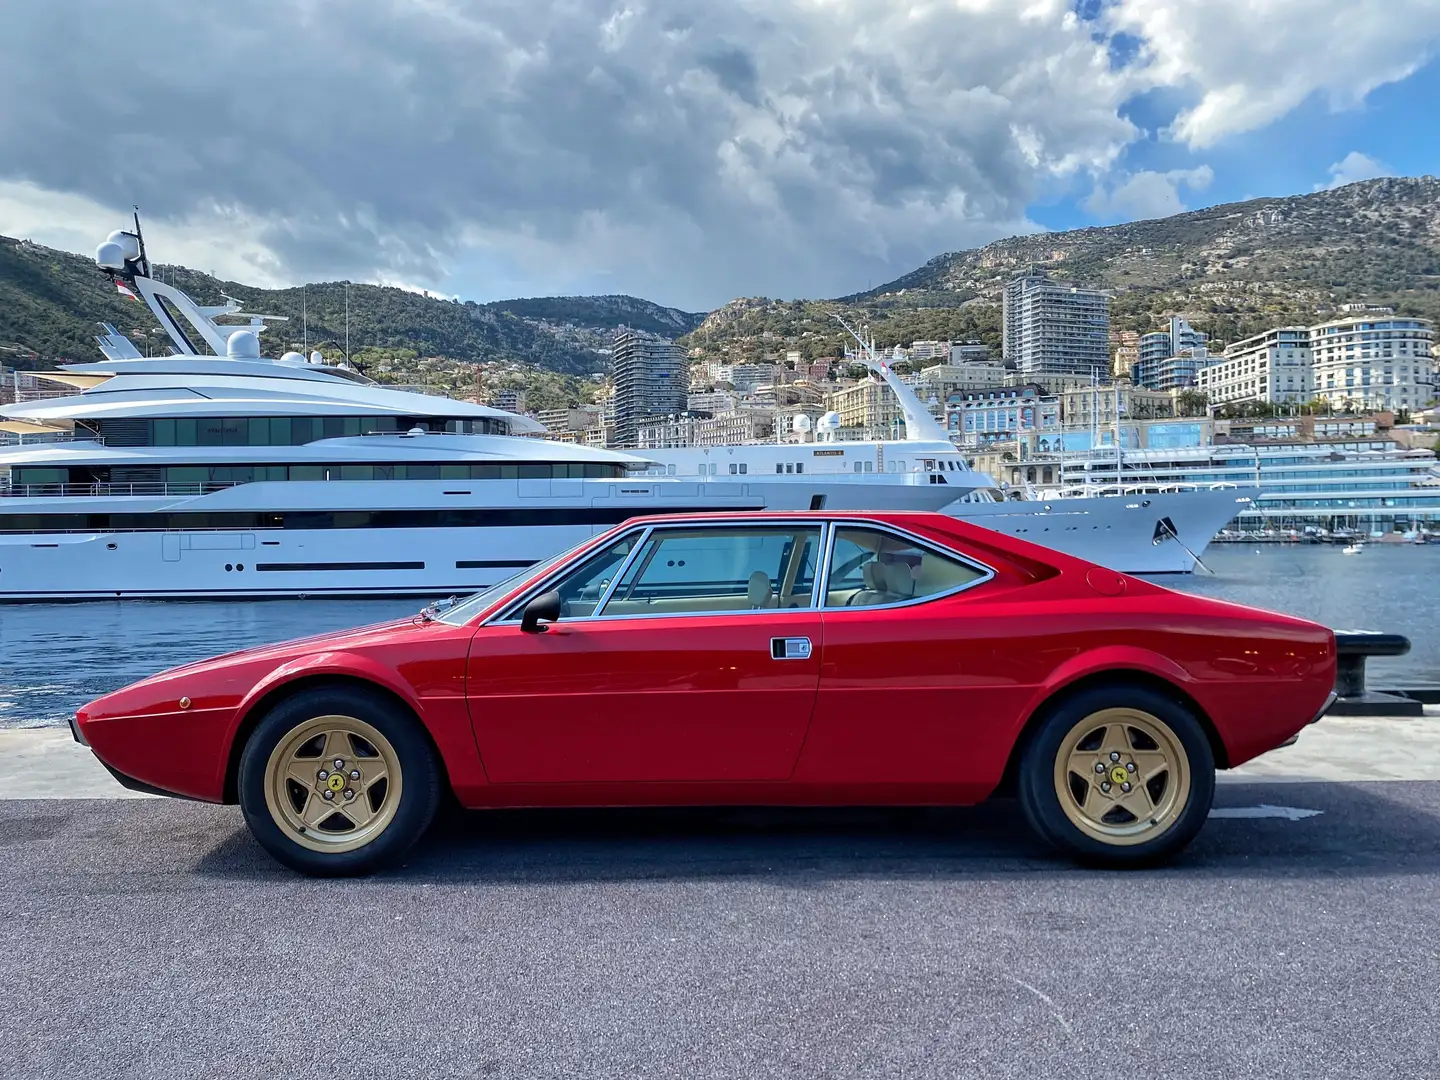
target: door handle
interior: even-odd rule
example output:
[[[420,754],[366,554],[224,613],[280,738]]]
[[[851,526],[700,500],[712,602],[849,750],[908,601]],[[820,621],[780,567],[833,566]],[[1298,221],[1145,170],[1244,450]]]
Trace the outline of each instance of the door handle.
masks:
[[[770,649],[772,659],[779,660],[801,660],[810,658],[812,651],[811,640],[807,637],[800,637],[780,638],[771,638]]]

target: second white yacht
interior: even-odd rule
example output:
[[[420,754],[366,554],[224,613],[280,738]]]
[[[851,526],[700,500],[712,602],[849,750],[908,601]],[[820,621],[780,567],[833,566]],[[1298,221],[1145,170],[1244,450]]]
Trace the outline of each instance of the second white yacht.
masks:
[[[885,479],[910,478],[953,494],[944,511],[962,519],[1127,573],[1148,574],[1186,573],[1194,570],[1205,548],[1227,524],[1250,509],[1254,486],[1232,483],[1142,483],[1075,485],[1046,489],[976,485],[965,456],[913,392],[875,351],[873,344],[850,331],[864,351],[851,357],[871,369],[895,394],[905,425],[906,439],[885,441],[838,441],[833,437],[838,418],[820,418],[815,442],[734,445],[644,450],[644,455],[654,461],[650,474],[734,481],[758,474],[804,486],[841,477]]]

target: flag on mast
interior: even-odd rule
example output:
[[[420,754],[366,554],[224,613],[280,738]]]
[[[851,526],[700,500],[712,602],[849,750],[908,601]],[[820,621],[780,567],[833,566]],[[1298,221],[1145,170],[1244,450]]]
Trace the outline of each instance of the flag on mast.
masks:
[[[140,302],[140,297],[124,283],[117,280],[116,282],[117,290],[123,295]]]

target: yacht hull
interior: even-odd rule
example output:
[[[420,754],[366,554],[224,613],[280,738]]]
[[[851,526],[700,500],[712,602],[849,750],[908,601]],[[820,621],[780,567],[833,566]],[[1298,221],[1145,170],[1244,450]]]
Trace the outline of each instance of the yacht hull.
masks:
[[[1127,574],[1187,573],[1195,568],[1195,560],[1223,527],[1251,504],[1246,489],[1228,488],[1138,495],[1112,495],[1058,498],[1047,501],[1012,501],[988,503],[954,503],[944,509],[948,514],[1007,535],[1037,543]]]
[[[443,596],[483,589],[633,516],[672,512],[817,509],[844,510],[938,510],[951,496],[946,489],[920,484],[859,485],[842,481],[830,483],[639,480],[504,481],[383,484],[359,482],[247,484],[188,499],[0,499],[0,601],[330,596]],[[58,513],[72,520],[121,513],[134,528],[19,532],[13,527]],[[279,516],[284,524],[269,528],[167,528],[190,514],[216,519],[256,513]],[[377,527],[374,522],[404,521],[407,517],[429,521],[426,527]],[[325,528],[291,527],[318,518],[333,523]],[[369,522],[363,527],[343,527],[346,521]]]

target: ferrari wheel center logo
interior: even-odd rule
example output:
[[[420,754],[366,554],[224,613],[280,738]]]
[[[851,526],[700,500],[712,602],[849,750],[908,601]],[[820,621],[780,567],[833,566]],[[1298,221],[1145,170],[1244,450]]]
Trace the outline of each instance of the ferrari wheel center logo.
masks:
[[[345,786],[346,780],[344,775],[337,772],[330,775],[326,782],[327,787],[333,792],[339,793]]]
[[[1127,781],[1128,777],[1126,769],[1120,765],[1115,765],[1110,772],[1110,778],[1112,782],[1117,785],[1121,784]]]

